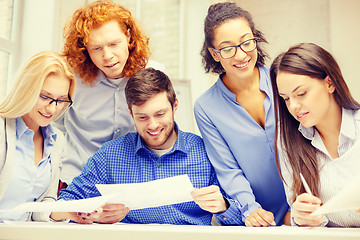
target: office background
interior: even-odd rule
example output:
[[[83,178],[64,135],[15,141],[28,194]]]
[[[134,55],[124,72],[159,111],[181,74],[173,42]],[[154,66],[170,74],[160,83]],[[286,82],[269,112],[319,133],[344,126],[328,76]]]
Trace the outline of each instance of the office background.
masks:
[[[339,63],[351,91],[355,98],[360,101],[360,77],[356,70],[360,63],[359,57],[360,53],[360,0],[233,0],[239,5],[251,13],[258,28],[264,32],[269,43],[266,48],[270,56],[266,64],[271,65],[272,59],[290,46],[300,42],[314,42],[331,52]],[[152,53],[151,59],[163,63],[166,68],[166,72],[173,81],[180,103],[179,109],[176,115],[176,120],[183,130],[199,133],[193,115],[193,102],[216,81],[217,76],[204,73],[199,53],[203,42],[203,22],[210,4],[220,1],[203,0],[113,0],[130,9],[150,38]],[[65,23],[76,9],[93,0],[0,0],[0,100],[11,86],[17,71],[31,55],[43,50],[52,50],[60,52],[62,48],[62,31]]]

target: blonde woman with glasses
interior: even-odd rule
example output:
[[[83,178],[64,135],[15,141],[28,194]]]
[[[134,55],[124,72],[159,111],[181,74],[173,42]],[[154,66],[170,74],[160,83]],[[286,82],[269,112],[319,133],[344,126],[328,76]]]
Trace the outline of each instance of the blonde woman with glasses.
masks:
[[[61,162],[62,147],[64,139],[61,133],[50,125],[51,121],[62,115],[72,104],[72,98],[75,88],[75,78],[70,67],[65,59],[56,53],[48,51],[35,54],[26,64],[10,92],[0,104],[0,209],[10,209],[27,202],[56,201]],[[4,212],[0,214],[0,222],[5,220],[20,221],[46,221],[50,218],[48,213]]]

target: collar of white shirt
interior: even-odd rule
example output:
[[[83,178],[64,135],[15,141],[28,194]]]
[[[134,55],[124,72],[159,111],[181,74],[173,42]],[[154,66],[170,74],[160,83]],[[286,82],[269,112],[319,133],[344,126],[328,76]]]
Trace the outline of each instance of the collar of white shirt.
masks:
[[[352,110],[348,110],[343,108],[342,111],[342,120],[340,133],[341,137],[346,137],[353,140],[355,139],[355,134],[356,130],[354,122],[353,112]],[[298,129],[306,139],[310,140],[314,140],[315,134],[316,136],[316,131],[315,127],[310,127],[308,128],[304,127],[300,122]]]

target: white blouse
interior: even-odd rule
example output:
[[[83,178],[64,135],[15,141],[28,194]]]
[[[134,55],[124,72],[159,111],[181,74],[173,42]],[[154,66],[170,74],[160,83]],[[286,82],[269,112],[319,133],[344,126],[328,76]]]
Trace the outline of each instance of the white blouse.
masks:
[[[342,114],[341,130],[340,130],[338,150],[339,158],[332,159],[325,146],[318,132],[314,127],[305,128],[300,123],[299,130],[305,138],[311,140],[311,144],[318,150],[317,158],[319,163],[320,189],[320,200],[324,203],[337,194],[342,189],[352,182],[360,172],[360,110],[354,111],[343,109]],[[360,214],[353,210],[349,210],[324,215],[323,225],[337,227],[360,227]],[[291,189],[292,183],[292,170],[289,164],[285,150],[280,144],[278,144],[279,160],[282,174],[285,181],[284,185],[288,203],[291,207],[293,193]]]

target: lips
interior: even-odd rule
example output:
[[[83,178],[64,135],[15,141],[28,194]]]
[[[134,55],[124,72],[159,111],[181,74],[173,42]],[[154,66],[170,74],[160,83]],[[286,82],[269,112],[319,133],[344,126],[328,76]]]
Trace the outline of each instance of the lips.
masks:
[[[39,112],[41,116],[45,117],[45,118],[49,119],[54,115],[50,114],[46,114]]]
[[[249,61],[241,63],[234,65],[236,68],[241,69],[246,69],[249,65],[250,59]]]
[[[302,120],[303,119],[307,116],[308,112],[304,113],[298,114],[296,116],[298,120]]]
[[[148,134],[153,137],[158,137],[161,133],[163,130],[162,128],[161,130],[155,131],[147,131]]]
[[[118,62],[104,66],[107,68],[111,68],[118,64]]]

